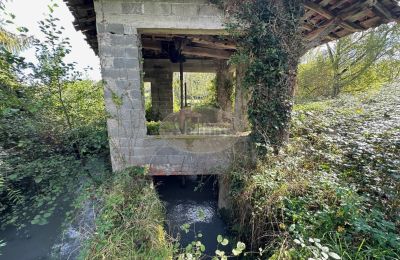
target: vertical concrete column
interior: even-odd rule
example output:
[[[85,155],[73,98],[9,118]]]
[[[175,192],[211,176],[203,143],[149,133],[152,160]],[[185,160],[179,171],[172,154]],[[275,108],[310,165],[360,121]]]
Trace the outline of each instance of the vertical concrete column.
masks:
[[[106,110],[109,116],[107,120],[112,166],[114,171],[120,170],[132,164],[132,160],[135,156],[133,148],[141,141],[146,134],[144,103],[144,98],[142,93],[141,66],[141,58],[140,39],[136,29],[124,24],[109,24],[104,21],[97,24],[99,51],[102,75],[104,82],[104,90]]]
[[[219,176],[218,179],[218,209],[221,210],[228,210],[232,209],[229,192],[230,192],[229,187],[229,183],[226,177],[222,176]]]
[[[217,103],[221,109],[227,112],[231,113],[232,111],[232,103],[231,99],[233,91],[233,73],[230,72],[229,67],[226,60],[218,60],[217,63],[216,80],[217,86],[216,84],[217,92]]]
[[[248,92],[243,86],[244,68],[239,67],[237,68],[236,69],[235,92],[234,115],[234,124],[235,130],[241,132],[241,131],[245,131],[248,127],[247,110],[247,106],[249,98],[248,96]]]
[[[173,112],[173,90],[172,86],[173,82],[173,72],[166,70],[161,70],[151,75],[152,80],[151,81],[152,108],[153,113],[161,120]]]

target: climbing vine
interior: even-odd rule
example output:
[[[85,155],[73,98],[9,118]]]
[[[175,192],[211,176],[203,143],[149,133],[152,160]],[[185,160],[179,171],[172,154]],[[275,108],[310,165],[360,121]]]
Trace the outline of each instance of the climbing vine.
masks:
[[[237,42],[238,51],[232,61],[246,67],[243,85],[250,90],[251,96],[248,106],[248,117],[252,127],[252,137],[254,142],[259,145],[260,149],[263,154],[268,147],[272,147],[277,153],[281,145],[287,140],[292,106],[293,95],[296,79],[296,71],[299,59],[303,51],[302,37],[300,27],[300,22],[304,12],[303,1],[299,0],[252,0],[248,1],[234,0],[225,0],[224,7],[230,19],[227,25],[228,30]]]

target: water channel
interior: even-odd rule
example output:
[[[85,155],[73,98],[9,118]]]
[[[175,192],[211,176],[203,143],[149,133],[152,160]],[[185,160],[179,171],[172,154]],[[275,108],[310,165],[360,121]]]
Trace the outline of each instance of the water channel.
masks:
[[[184,247],[195,240],[195,234],[201,233],[203,236],[199,239],[205,246],[207,255],[213,255],[216,249],[217,243],[216,239],[217,235],[227,235],[226,225],[219,216],[217,204],[218,194],[218,186],[215,177],[209,176],[186,176],[183,182],[182,177],[174,176],[168,177],[155,177],[154,181],[161,199],[165,203],[167,224],[166,227],[170,234],[175,238],[180,237],[180,245]],[[64,260],[76,259],[82,239],[79,234],[79,227],[67,226],[63,237],[61,238],[65,216],[68,207],[64,206],[57,209],[55,213],[49,220],[48,224],[42,226],[27,224],[26,228],[20,231],[14,227],[10,227],[0,232],[0,240],[4,240],[7,244],[1,250],[0,260],[36,260],[59,259]],[[93,217],[90,210],[84,210],[82,220],[80,225],[87,225],[87,223],[93,221]],[[185,224],[190,225],[187,233],[180,227]],[[56,256],[53,255],[56,250],[57,252]]]

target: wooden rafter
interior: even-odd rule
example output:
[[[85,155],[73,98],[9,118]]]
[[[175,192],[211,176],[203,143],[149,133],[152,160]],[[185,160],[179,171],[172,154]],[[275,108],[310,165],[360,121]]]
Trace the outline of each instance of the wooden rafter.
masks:
[[[225,50],[219,49],[209,48],[205,47],[195,46],[184,45],[182,48],[182,54],[203,57],[221,59],[229,59],[233,52]],[[142,39],[142,48],[149,50],[152,50],[160,52],[162,51],[162,42],[160,41],[156,41],[148,39]]]
[[[306,0],[304,4],[306,8],[307,8],[319,14],[327,19],[331,20],[338,17],[335,14],[319,5],[307,0]],[[360,26],[354,23],[346,21],[343,21],[348,17],[339,16],[340,21],[339,25],[348,30],[354,32],[360,31],[364,29]]]
[[[389,20],[393,20],[398,22],[400,21],[399,17],[398,17],[392,13],[389,9],[387,9],[385,5],[383,5],[380,1],[376,0],[372,0],[374,1],[370,1],[372,7],[375,8],[376,12],[377,12],[382,16]]]
[[[301,27],[309,46],[313,46],[363,30],[393,21],[400,22],[400,7],[395,0],[305,0],[305,14],[302,19],[303,23]],[[75,17],[75,27],[85,33],[88,42],[97,53],[96,20],[93,0],[64,0]],[[214,56],[225,57],[225,54],[219,55],[225,52],[229,53],[236,48],[233,42],[219,39],[213,36],[205,36],[195,35],[191,36],[192,47],[217,50],[217,52],[212,54]],[[152,40],[162,40],[156,38],[163,35],[158,35]],[[202,50],[195,49],[198,55]],[[183,34],[182,37],[188,37]]]

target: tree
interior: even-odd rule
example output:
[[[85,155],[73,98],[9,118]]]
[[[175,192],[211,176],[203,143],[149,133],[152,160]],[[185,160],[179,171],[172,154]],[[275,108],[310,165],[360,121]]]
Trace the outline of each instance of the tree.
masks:
[[[19,52],[29,46],[31,38],[26,36],[27,29],[23,27],[17,27],[18,34],[12,33],[5,29],[7,24],[13,24],[14,15],[6,11],[4,3],[0,2],[0,100],[2,101],[0,104],[0,115],[8,109],[19,108],[22,104],[20,101],[19,84],[20,80],[19,75],[22,75],[19,73],[25,66],[24,59],[18,56]]]
[[[39,28],[45,37],[45,41],[34,39],[33,44],[36,49],[37,64],[29,64],[33,72],[32,78],[35,79],[33,83],[40,91],[38,92],[46,102],[41,103],[52,111],[54,107],[61,117],[61,125],[64,125],[68,131],[73,132],[75,126],[73,117],[71,113],[71,107],[64,96],[69,83],[79,80],[82,74],[75,70],[75,63],[66,63],[64,60],[71,50],[71,46],[68,37],[63,37],[63,32],[64,28],[57,25],[59,19],[53,16],[54,8],[59,7],[55,2],[48,6],[49,14],[44,20],[39,22]],[[76,137],[73,146],[77,158],[81,158],[79,141]]]
[[[382,26],[368,31],[355,34],[340,39],[333,43],[326,43],[327,53],[327,61],[330,66],[332,73],[332,83],[331,96],[335,97],[341,92],[343,88],[362,76],[367,72],[369,68],[381,59],[391,55],[396,51],[400,37],[399,31],[400,27],[392,25],[382,25]]]
[[[296,95],[296,101],[307,101],[311,99],[327,96],[327,94],[332,85],[331,73],[331,69],[330,65],[327,61],[323,51],[319,48],[315,48],[302,57],[302,61],[298,67],[298,71]]]
[[[23,27],[18,27],[17,29],[21,34],[17,35],[6,30],[5,25],[8,24],[13,24],[13,20],[15,17],[15,15],[6,11],[4,2],[0,2],[0,15],[1,13],[0,20],[0,48],[4,49],[10,52],[17,52],[25,48],[29,44],[30,38],[23,34],[27,32],[27,29]]]

